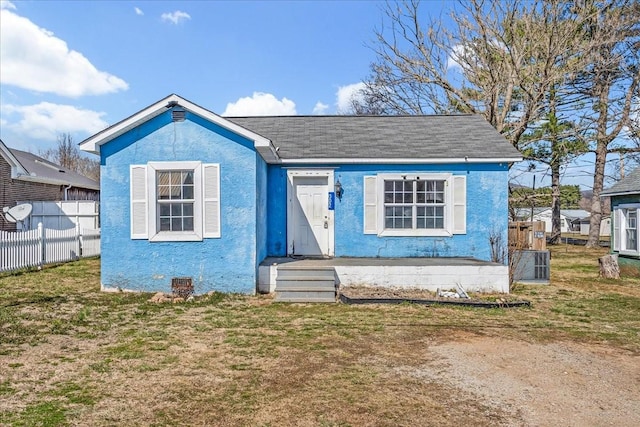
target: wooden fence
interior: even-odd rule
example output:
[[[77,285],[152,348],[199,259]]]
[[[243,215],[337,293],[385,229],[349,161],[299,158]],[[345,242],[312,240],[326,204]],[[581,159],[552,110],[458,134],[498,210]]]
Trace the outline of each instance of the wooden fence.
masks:
[[[100,230],[83,229],[78,225],[74,228],[64,230],[46,229],[39,223],[36,229],[20,232],[6,232],[0,231],[0,272],[8,272],[25,268],[40,267],[46,264],[66,262],[76,260],[82,257],[100,256]]]
[[[509,245],[512,249],[523,250],[546,250],[545,222],[539,221],[529,222],[523,221],[521,222],[510,222],[508,233]]]

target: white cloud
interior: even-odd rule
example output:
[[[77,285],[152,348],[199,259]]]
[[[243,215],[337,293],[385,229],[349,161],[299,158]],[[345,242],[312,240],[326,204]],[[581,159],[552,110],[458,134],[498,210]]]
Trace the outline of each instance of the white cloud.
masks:
[[[140,8],[136,7],[134,7],[134,10],[136,14],[137,15],[141,16],[145,14],[144,13]]]
[[[7,0],[0,0],[0,9],[16,9],[15,5],[11,2]]]
[[[365,86],[364,82],[356,83],[344,86],[340,86],[336,94],[336,103],[338,112],[344,113],[345,112],[352,111],[352,104],[353,100],[362,100],[362,91],[364,90]]]
[[[163,13],[161,16],[162,21],[169,22],[176,25],[184,21],[191,19],[191,16],[187,13],[178,10],[170,13]]]
[[[93,134],[109,126],[102,118],[106,113],[83,109],[70,105],[64,105],[47,102],[42,102],[34,105],[22,106],[10,104],[4,104],[0,106],[3,118],[3,126],[18,134],[36,139],[54,141],[60,133],[68,132],[73,133]],[[10,116],[17,116],[17,120],[11,120]]]
[[[329,107],[329,105],[325,104],[320,101],[318,101],[314,106],[312,114],[317,115],[325,115]]]
[[[66,42],[54,36],[51,32],[39,27],[29,20],[14,13],[3,2],[3,7],[0,11],[1,26],[0,31],[0,83],[38,92],[49,93],[71,97],[105,94],[128,89],[128,84],[123,80],[109,73],[97,70],[81,53],[69,49]]]
[[[464,53],[464,49],[463,45],[458,44],[458,45],[453,46],[452,50],[447,60],[447,69],[452,69],[457,68],[458,70],[462,70],[462,66],[460,64],[459,59]]]
[[[254,92],[252,97],[239,98],[236,102],[228,103],[226,108],[222,115],[225,116],[255,116],[278,115],[296,115],[296,107],[294,102],[286,98],[279,100],[272,94],[259,92]]]

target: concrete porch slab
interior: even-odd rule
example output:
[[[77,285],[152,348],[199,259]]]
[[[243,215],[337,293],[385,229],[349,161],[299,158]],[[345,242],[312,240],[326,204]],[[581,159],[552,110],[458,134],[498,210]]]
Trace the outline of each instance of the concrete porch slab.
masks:
[[[370,286],[419,289],[435,292],[438,288],[445,290],[453,288],[458,284],[471,292],[486,292],[509,293],[509,276],[508,267],[504,265],[471,258],[349,258],[345,257],[320,259],[306,258],[268,257],[259,265],[259,276],[258,291],[264,293],[275,292],[277,272],[279,268],[287,269],[289,267],[302,268],[306,267],[311,268],[330,267],[335,269],[337,283],[342,286]]]

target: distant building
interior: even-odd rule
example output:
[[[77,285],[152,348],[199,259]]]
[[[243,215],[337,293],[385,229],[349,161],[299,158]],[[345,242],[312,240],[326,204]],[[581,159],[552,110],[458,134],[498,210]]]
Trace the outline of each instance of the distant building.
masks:
[[[583,218],[587,217],[591,214],[587,211],[579,209],[561,209],[560,213],[561,229],[562,233],[578,231],[580,230],[578,221]],[[552,208],[548,207],[533,208],[533,221],[541,221],[545,222],[545,233],[552,233]],[[531,209],[527,208],[516,209],[516,217],[512,220],[519,221],[531,221]]]
[[[13,207],[19,202],[39,201],[99,200],[99,183],[91,179],[28,152],[8,148],[0,139],[0,210],[5,207]],[[17,224],[7,221],[0,213],[0,231],[15,231]]]
[[[601,197],[611,197],[612,216],[611,252],[618,255],[618,261],[622,269],[625,267],[635,270],[640,275],[640,249],[638,231],[638,218],[640,215],[640,167],[636,169],[623,178],[610,188],[605,190],[601,193]]]

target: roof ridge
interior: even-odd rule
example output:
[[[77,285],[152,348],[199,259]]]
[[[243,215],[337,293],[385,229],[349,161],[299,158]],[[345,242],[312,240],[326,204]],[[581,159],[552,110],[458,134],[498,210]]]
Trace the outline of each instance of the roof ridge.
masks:
[[[264,118],[271,118],[269,119],[278,118],[377,118],[375,119],[384,118],[426,118],[449,117],[460,117],[481,116],[478,114],[468,113],[452,114],[426,114],[414,115],[410,114],[396,115],[341,115],[337,114],[331,115],[315,115],[311,114],[293,115],[260,115],[228,116],[220,116],[226,119],[241,119]]]

